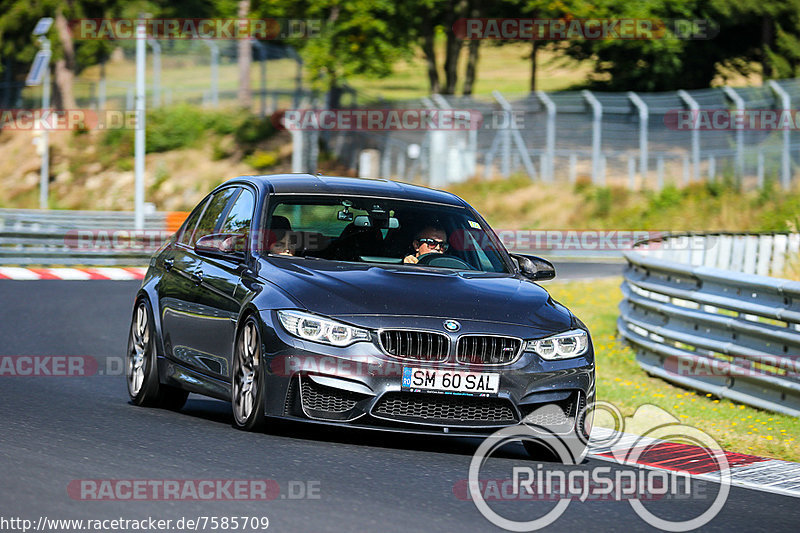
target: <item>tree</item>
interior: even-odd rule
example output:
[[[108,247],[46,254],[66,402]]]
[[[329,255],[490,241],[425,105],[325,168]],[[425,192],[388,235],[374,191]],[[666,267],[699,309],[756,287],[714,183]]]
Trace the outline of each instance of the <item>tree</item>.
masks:
[[[398,60],[411,55],[411,40],[407,25],[408,21],[404,3],[387,0],[265,0],[252,7],[253,12],[266,18],[289,18],[321,21],[320,33],[304,37],[288,38],[286,42],[298,48],[311,75],[312,84],[318,89],[329,90],[334,94],[348,77],[355,75],[378,77],[388,76],[392,71],[392,65]]]
[[[73,90],[73,79],[83,68],[100,62],[110,54],[112,44],[107,41],[95,40],[75,41],[69,21],[81,18],[99,18],[108,17],[122,4],[122,0],[69,0],[65,1],[49,0],[34,2],[27,0],[1,0],[0,5],[0,55],[2,59],[2,67],[6,73],[6,79],[21,82],[28,71],[38,46],[31,32],[39,18],[49,16],[55,19],[54,24],[48,35],[52,43],[53,55],[50,66],[54,71],[54,83],[53,104],[59,108],[76,108]]]
[[[249,40],[243,39],[238,42],[238,62],[239,78],[238,93],[237,93],[239,105],[246,109],[250,109],[252,105],[252,95],[250,75],[250,70],[252,59],[252,46]],[[238,3],[238,19],[244,19],[248,18],[250,10],[250,0],[240,0]]]

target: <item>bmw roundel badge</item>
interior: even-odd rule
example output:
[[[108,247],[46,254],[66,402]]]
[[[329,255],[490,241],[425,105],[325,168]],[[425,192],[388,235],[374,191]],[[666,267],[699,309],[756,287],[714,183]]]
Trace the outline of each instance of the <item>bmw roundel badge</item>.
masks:
[[[461,326],[459,322],[454,320],[446,320],[445,322],[444,320],[444,325],[445,329],[451,332],[455,332],[459,330]]]

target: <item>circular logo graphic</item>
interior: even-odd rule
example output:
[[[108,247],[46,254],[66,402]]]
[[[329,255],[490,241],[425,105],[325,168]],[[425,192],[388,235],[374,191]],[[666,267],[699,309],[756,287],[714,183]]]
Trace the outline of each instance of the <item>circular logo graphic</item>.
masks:
[[[444,322],[444,326],[447,331],[454,332],[460,330],[461,326],[459,322],[455,320],[445,320]]]
[[[672,532],[684,532],[699,528],[711,521],[721,510],[727,499],[730,488],[730,472],[727,458],[713,438],[696,428],[674,423],[655,426],[623,448],[622,453],[614,452],[615,468],[610,468],[605,464],[582,463],[583,455],[579,450],[588,443],[577,431],[575,435],[554,434],[546,427],[524,425],[506,427],[490,435],[479,445],[470,462],[468,481],[469,496],[480,513],[493,524],[506,530],[520,532],[533,531],[552,525],[566,510],[572,500],[584,501],[591,496],[628,502],[639,517],[653,527]],[[642,469],[638,463],[641,455],[654,445],[667,441],[676,441],[695,445],[719,466],[719,491],[704,511],[692,519],[680,521],[666,519],[655,515],[643,505],[642,497],[646,502],[649,492],[627,494],[619,481],[638,480],[632,486],[643,486],[641,479],[648,482],[655,477],[649,469]],[[502,496],[510,499],[519,498],[520,488],[533,489],[528,498],[554,496],[555,506],[541,516],[525,521],[514,520],[501,515],[489,506],[487,499],[493,496],[490,492],[484,497],[480,472],[487,460],[500,448],[512,442],[528,443],[548,448],[556,460],[550,465],[537,463],[536,470],[529,466],[514,466],[514,473],[510,479],[512,491]],[[614,447],[622,436],[635,437],[620,431],[616,429],[598,431],[600,439],[592,439],[594,445]],[[607,404],[589,407],[595,411],[607,411],[616,424],[624,422],[618,410]],[[553,486],[549,484],[550,474],[560,473],[565,481]],[[673,487],[666,485],[652,489],[652,495],[665,494]],[[579,481],[582,477],[586,483],[573,483],[573,478]],[[673,479],[663,475],[658,479]],[[538,470],[549,471],[545,476]],[[560,476],[552,475],[557,481]],[[533,474],[537,475],[535,483]]]

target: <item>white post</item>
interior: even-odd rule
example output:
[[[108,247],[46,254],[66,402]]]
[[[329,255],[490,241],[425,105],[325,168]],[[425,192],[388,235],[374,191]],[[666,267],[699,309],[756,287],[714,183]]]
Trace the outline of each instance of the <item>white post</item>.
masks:
[[[738,178],[741,179],[744,174],[744,132],[743,128],[738,128],[736,131],[736,173]],[[737,94],[733,88],[726,86],[722,88],[727,97],[733,102],[738,113],[743,113],[746,107],[743,98]]]
[[[217,108],[219,104],[219,47],[216,42],[205,38],[203,41],[209,48],[211,53],[211,73],[210,96],[210,105]]]
[[[545,107],[547,112],[546,135],[546,143],[545,147],[546,159],[546,165],[543,165],[543,180],[546,182],[554,182],[554,176],[555,139],[555,131],[557,107],[554,101],[544,91],[536,91],[536,95]]]
[[[632,191],[636,189],[636,182],[635,177],[636,167],[636,163],[634,158],[628,155],[627,161],[628,171],[629,185],[629,189]]]
[[[604,179],[601,183],[601,137],[602,105],[596,97],[588,90],[584,90],[582,93],[592,109],[593,113],[592,154],[592,183],[597,184],[604,185]]]
[[[691,132],[691,142],[692,162],[693,166],[692,173],[692,179],[695,180],[699,179],[700,175],[699,169],[700,163],[699,133],[699,129],[694,127]],[[699,113],[699,106],[695,100],[684,90],[678,90],[677,94],[690,109],[696,119]]]
[[[510,144],[512,136],[517,148],[517,150],[528,175],[532,179],[536,179],[536,173],[535,168],[530,158],[530,155],[519,130],[514,123],[513,107],[503,96],[499,91],[495,90],[491,93],[507,114],[508,120],[504,134],[504,140],[507,144],[503,147],[506,152],[504,156],[504,177],[508,177],[510,170],[505,167],[507,163],[505,159],[510,157]]]
[[[160,107],[161,103],[160,75],[161,73],[161,49],[160,45],[156,39],[148,38],[147,42],[151,47],[153,51],[153,94],[152,103],[154,108]]]
[[[47,209],[49,206],[48,196],[49,198],[49,133],[46,127],[42,129],[41,136],[42,160],[40,174],[40,196],[39,203],[41,209]],[[50,109],[50,95],[51,87],[49,59],[44,67],[44,74],[42,92],[42,114],[48,113]],[[43,37],[42,42],[42,49],[50,52],[51,46],[49,39]]]
[[[781,167],[781,181],[783,189],[787,191],[790,187],[791,178],[790,157],[790,128],[786,125],[783,130],[782,166]],[[791,99],[788,93],[774,80],[769,80],[768,85],[776,94],[780,99],[783,113],[791,113]]]
[[[140,18],[137,22],[136,67],[136,88],[135,105],[136,109],[135,144],[135,159],[134,163],[135,179],[135,229],[140,230],[144,229],[144,182],[145,160],[145,130],[146,88],[145,82],[146,66],[146,31],[144,19]]]
[[[266,46],[256,39],[251,39],[251,43],[258,51],[258,58],[260,65],[260,116],[266,116],[267,112],[266,100],[267,96],[266,91],[266,65],[267,57]]]
[[[628,96],[633,104],[638,110],[640,126],[639,144],[640,158],[640,170],[643,183],[645,182],[648,170],[648,134],[649,112],[647,104],[634,92],[628,92]]]

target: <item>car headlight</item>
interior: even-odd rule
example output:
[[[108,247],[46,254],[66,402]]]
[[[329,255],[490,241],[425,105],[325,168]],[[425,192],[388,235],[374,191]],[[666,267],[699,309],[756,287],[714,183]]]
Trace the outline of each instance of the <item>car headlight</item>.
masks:
[[[579,356],[585,353],[588,347],[588,334],[585,330],[576,329],[540,339],[526,341],[526,351],[533,351],[545,359],[550,360],[556,360],[570,358]]]
[[[290,310],[281,310],[277,312],[281,323],[286,331],[295,336],[305,340],[340,346],[346,346],[356,342],[370,339],[369,331],[303,312]]]

